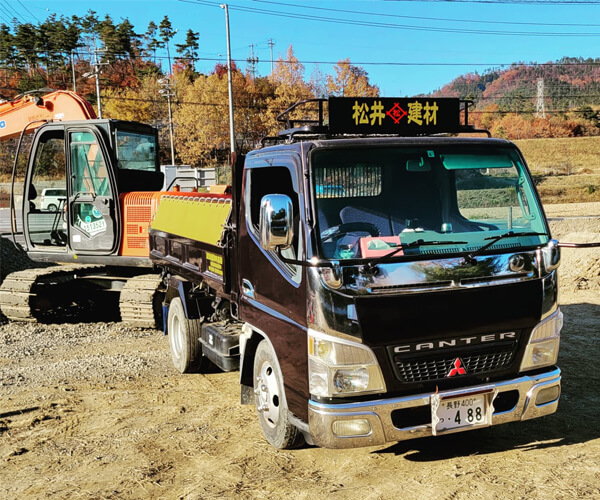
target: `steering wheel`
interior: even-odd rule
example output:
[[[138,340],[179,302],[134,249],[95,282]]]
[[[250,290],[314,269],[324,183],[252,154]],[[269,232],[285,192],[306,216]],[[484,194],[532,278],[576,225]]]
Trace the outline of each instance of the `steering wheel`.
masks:
[[[349,233],[356,232],[366,232],[375,237],[380,235],[380,231],[374,224],[366,222],[352,222],[350,223],[345,223],[332,227],[321,233],[322,242],[330,240],[336,240]]]

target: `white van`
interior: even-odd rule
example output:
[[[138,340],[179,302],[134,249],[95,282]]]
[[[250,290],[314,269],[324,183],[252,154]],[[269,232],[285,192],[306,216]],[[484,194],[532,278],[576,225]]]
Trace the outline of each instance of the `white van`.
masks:
[[[57,211],[58,209],[63,207],[66,201],[67,195],[66,189],[56,188],[47,188],[42,190],[40,209],[43,211]]]

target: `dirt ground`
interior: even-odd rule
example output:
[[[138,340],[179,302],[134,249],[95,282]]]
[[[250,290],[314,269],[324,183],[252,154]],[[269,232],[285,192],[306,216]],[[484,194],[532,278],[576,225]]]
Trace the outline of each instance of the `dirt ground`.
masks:
[[[351,450],[331,450],[308,447],[291,451],[276,451],[264,441],[253,407],[239,405],[238,373],[179,376],[171,367],[166,338],[160,332],[129,329],[117,323],[61,325],[0,325],[0,498],[163,498],[167,499],[258,498],[321,498],[344,499],[433,498],[437,499],[560,498],[600,498],[600,426],[596,417],[600,403],[599,349],[600,313],[600,249],[580,251],[564,249],[560,303],[565,316],[559,365],[563,371],[563,392],[558,413],[545,418],[459,434]],[[553,235],[563,241],[600,241],[600,219],[574,219],[553,222]],[[573,206],[548,208],[549,216],[576,215]],[[598,215],[599,204],[580,208],[580,215]]]

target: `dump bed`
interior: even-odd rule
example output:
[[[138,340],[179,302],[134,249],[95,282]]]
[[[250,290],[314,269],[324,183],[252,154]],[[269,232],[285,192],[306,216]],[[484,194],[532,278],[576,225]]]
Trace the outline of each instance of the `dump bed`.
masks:
[[[206,282],[211,288],[226,294],[230,286],[225,255],[227,249],[224,243],[224,230],[231,213],[231,196],[227,194],[209,194],[191,197],[182,194],[163,195],[150,227],[150,257],[154,264],[162,267],[193,282]]]

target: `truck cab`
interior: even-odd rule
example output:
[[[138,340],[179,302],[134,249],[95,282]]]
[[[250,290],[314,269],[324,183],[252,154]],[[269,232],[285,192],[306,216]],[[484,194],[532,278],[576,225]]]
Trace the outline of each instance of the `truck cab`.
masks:
[[[174,297],[185,304],[185,320],[201,321],[195,341],[188,332],[183,342],[200,343],[199,356],[206,356],[222,368],[227,354],[219,347],[237,324],[242,402],[255,404],[263,432],[270,443],[281,448],[296,446],[301,438],[316,445],[335,448],[378,445],[423,436],[445,434],[548,415],[556,411],[560,394],[561,371],[556,367],[562,318],[557,299],[558,245],[551,237],[541,203],[523,157],[514,143],[490,138],[424,136],[420,134],[472,132],[467,123],[467,109],[457,99],[329,98],[329,124],[324,122],[321,100],[317,123],[288,128],[274,144],[249,153],[234,172],[231,209],[220,240],[205,252],[219,253],[224,264],[219,287],[210,284],[215,278],[203,263],[195,275],[175,248],[203,247],[162,227],[151,229],[151,258],[164,268],[168,286],[166,308]],[[207,297],[217,304],[228,303],[225,333],[219,333],[216,315],[205,314]],[[408,122],[408,112],[419,107],[437,111],[435,119]],[[172,354],[183,343],[171,342]]]

